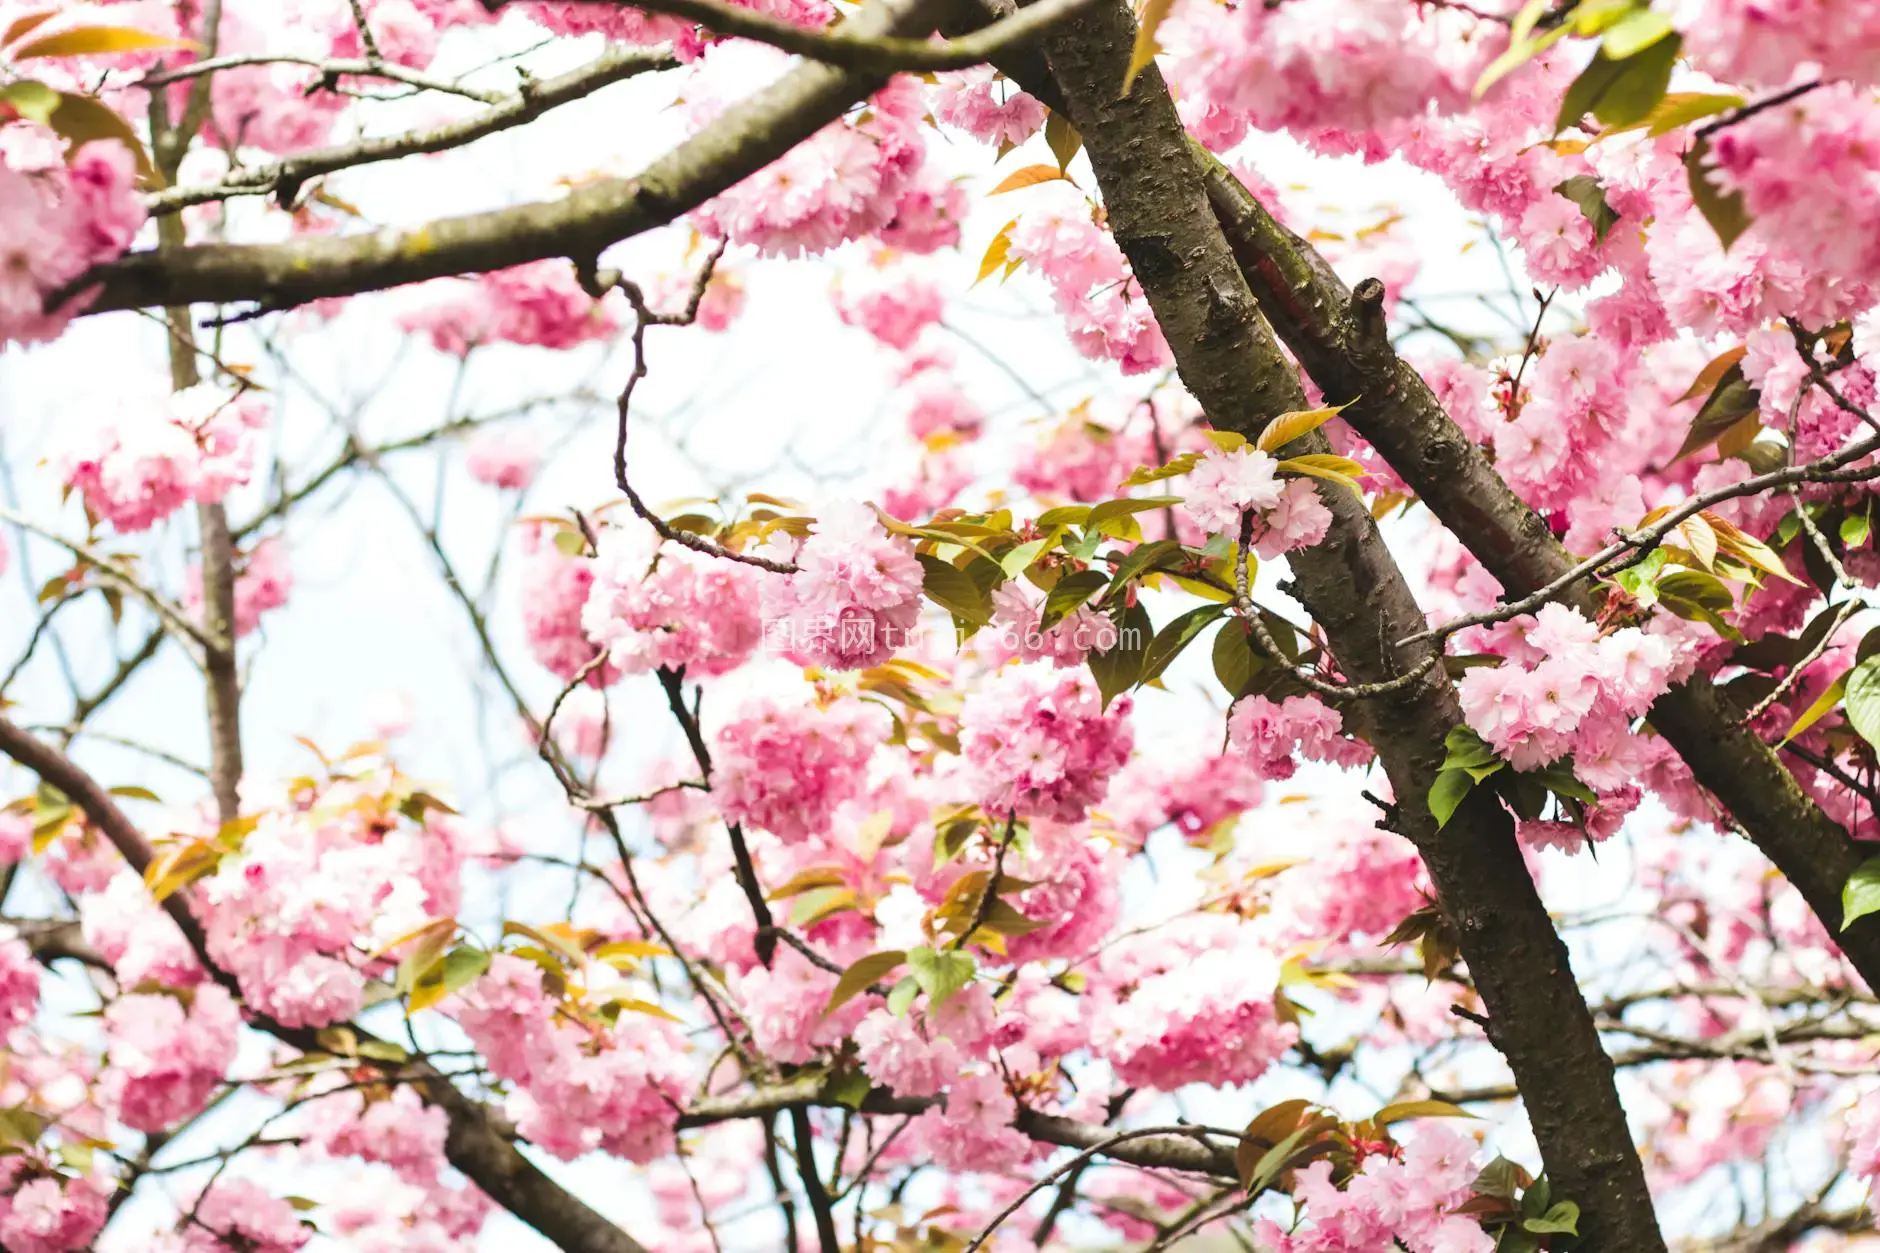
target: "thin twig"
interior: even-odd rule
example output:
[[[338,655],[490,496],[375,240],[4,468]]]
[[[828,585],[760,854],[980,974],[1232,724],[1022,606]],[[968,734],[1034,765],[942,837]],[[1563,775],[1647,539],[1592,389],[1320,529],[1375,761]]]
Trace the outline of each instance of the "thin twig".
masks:
[[[1392,693],[1417,683],[1441,661],[1443,654],[1440,648],[1433,649],[1409,670],[1391,679],[1367,684],[1339,684],[1325,681],[1309,666],[1292,664],[1275,640],[1250,596],[1249,555],[1252,540],[1253,510],[1243,510],[1235,564],[1234,608],[1266,652],[1315,694],[1337,701],[1367,699]],[[1415,642],[1414,638],[1400,643],[1399,647]]]
[[[1002,54],[1032,42],[1056,24],[1091,4],[1094,0],[1042,0],[973,33],[955,39],[931,40],[885,36],[869,38],[833,31],[815,30],[718,0],[635,0],[633,7],[697,23],[718,34],[746,38],[843,69],[884,75],[899,72],[962,69],[997,60]],[[504,6],[507,0],[482,0],[491,12]],[[626,4],[628,0],[590,0],[594,3]]]
[[[636,317],[630,340],[635,362],[617,401],[618,423],[614,462],[615,479],[633,511],[666,540],[708,555],[744,563],[775,573],[790,574],[798,570],[794,562],[778,561],[758,555],[742,553],[698,534],[673,528],[646,505],[630,482],[626,457],[630,411],[633,392],[648,373],[645,351],[645,335],[648,328],[657,325],[689,325],[696,320],[698,309],[717,263],[725,250],[725,241],[719,242],[695,278],[686,307],[677,314],[652,313],[638,284],[619,276],[612,281],[626,294]]]

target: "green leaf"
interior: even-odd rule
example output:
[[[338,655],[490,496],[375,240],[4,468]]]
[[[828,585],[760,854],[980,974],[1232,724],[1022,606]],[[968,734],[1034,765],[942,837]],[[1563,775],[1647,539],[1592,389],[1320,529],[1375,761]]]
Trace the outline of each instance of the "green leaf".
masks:
[[[1681,569],[1661,578],[1657,585],[1660,596],[1667,602],[1676,601],[1717,613],[1727,611],[1734,607],[1734,599],[1726,586],[1715,576],[1699,571]]]
[[[1107,651],[1088,653],[1086,661],[1100,691],[1102,706],[1105,710],[1115,697],[1135,684],[1142,672],[1146,652],[1155,631],[1146,610],[1139,605],[1131,605],[1115,615],[1118,633],[1114,646]]]
[[[827,1016],[872,984],[903,964],[908,955],[899,949],[873,953],[857,960],[842,973],[825,1006],[823,1015]]]
[[[867,1074],[860,1070],[851,1070],[830,1078],[824,1086],[824,1094],[846,1108],[859,1110],[873,1087]]]
[[[1528,1217],[1541,1217],[1552,1205],[1552,1185],[1550,1180],[1543,1172],[1527,1189],[1521,1197],[1521,1212]]]
[[[1880,857],[1873,857],[1861,864],[1848,879],[1843,892],[1843,921],[1840,929],[1844,931],[1861,918],[1880,912]]]
[[[1583,174],[1566,179],[1554,188],[1556,192],[1577,205],[1594,230],[1596,241],[1603,243],[1611,229],[1620,219],[1620,215],[1612,209],[1604,195],[1604,188],[1596,176]]]
[[[1472,1190],[1479,1195],[1511,1200],[1515,1197],[1518,1189],[1524,1185],[1526,1173],[1518,1164],[1505,1157],[1498,1156],[1484,1167],[1478,1174],[1472,1185]]]
[[[1167,667],[1204,628],[1228,612],[1228,606],[1217,604],[1206,604],[1181,614],[1160,630],[1147,647],[1135,685],[1139,686],[1159,677]]]
[[[1740,364],[1733,363],[1722,375],[1694,418],[1685,439],[1672,460],[1681,459],[1713,443],[1748,415],[1759,411],[1760,394],[1745,378]]]
[[[1846,677],[1845,707],[1847,719],[1857,733],[1871,745],[1880,746],[1880,657],[1872,657],[1859,663]]]
[[[1855,514],[1850,514],[1842,520],[1839,529],[1839,535],[1845,547],[1856,548],[1865,544],[1871,532],[1871,510]]]
[[[1166,558],[1180,553],[1182,547],[1177,540],[1163,539],[1139,545],[1116,564],[1111,581],[1112,588],[1119,589]]]
[[[1603,53],[1616,61],[1627,60],[1674,32],[1670,16],[1661,10],[1641,9],[1632,12],[1607,29],[1602,45]]]
[[[19,80],[0,86],[0,104],[8,107],[21,116],[43,125],[49,125],[51,116],[60,103],[61,93],[41,83],[31,80]]]
[[[1115,525],[1118,520],[1139,513],[1183,503],[1181,496],[1165,495],[1138,498],[1126,498],[1107,501],[1093,507],[1085,523],[1086,528],[1114,536],[1120,535]]]
[[[1428,803],[1431,814],[1437,821],[1439,830],[1445,826],[1475,785],[1475,780],[1467,771],[1458,769],[1440,771],[1429,792]]]
[[[1370,1120],[1380,1127],[1411,1119],[1428,1117],[1471,1118],[1477,1117],[1458,1106],[1448,1102],[1433,1099],[1393,1103],[1382,1108]]]
[[[1682,39],[1674,34],[1658,39],[1625,58],[1609,57],[1603,47],[1566,92],[1556,122],[1556,132],[1576,125],[1590,111],[1606,126],[1627,126],[1645,119],[1665,96]]]
[[[1284,1172],[1288,1163],[1307,1137],[1323,1132],[1325,1126],[1317,1120],[1308,1119],[1290,1134],[1262,1155],[1251,1174],[1247,1189],[1250,1199],[1259,1196]]]
[[[931,600],[974,629],[986,625],[992,616],[992,607],[986,593],[963,571],[931,554],[919,553],[918,558],[924,570],[923,593]]]
[[[1726,252],[1751,224],[1741,192],[1724,192],[1712,182],[1704,163],[1710,149],[1708,140],[1700,137],[1684,157],[1690,191],[1694,203],[1715,232]]]
[[[926,995],[928,1013],[936,1012],[952,996],[971,982],[976,972],[976,964],[970,954],[954,950],[939,952],[923,945],[907,952],[906,961],[915,982]]]
[[[891,991],[887,999],[887,1007],[892,1015],[896,1017],[904,1016],[911,1005],[913,1000],[920,990],[919,984],[913,976],[909,975],[900,980]]]
[[[1231,701],[1239,699],[1252,683],[1256,672],[1265,666],[1266,661],[1255,652],[1250,630],[1236,619],[1231,618],[1224,622],[1216,635],[1212,649],[1212,660],[1214,672]]]
[[[1445,738],[1446,756],[1440,769],[1464,768],[1485,766],[1499,760],[1493,748],[1471,728],[1464,724],[1460,724],[1450,729]]]
[[[492,954],[480,948],[463,945],[446,954],[443,959],[419,976],[411,987],[408,999],[409,1008],[412,1012],[435,1005],[446,997],[473,982],[489,969]]]
[[[1579,1207],[1572,1201],[1562,1200],[1549,1207],[1542,1217],[1524,1219],[1522,1226],[1527,1232],[1535,1234],[1563,1234],[1577,1236],[1577,1224],[1580,1214]]]
[[[1041,620],[1041,629],[1047,630],[1081,607],[1110,584],[1110,578],[1101,571],[1092,569],[1075,572],[1060,579],[1047,594]]]
[[[1022,574],[1048,545],[1053,542],[1054,536],[1048,535],[1017,545],[1005,553],[998,562],[1000,568],[1008,578],[1015,578]]]

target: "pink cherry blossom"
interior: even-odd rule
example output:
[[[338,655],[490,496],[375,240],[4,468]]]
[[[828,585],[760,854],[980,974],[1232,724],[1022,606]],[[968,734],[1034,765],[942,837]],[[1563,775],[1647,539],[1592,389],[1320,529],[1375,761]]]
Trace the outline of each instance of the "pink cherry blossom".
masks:
[[[923,573],[906,538],[889,535],[871,508],[856,502],[842,502],[825,508],[795,552],[796,572],[781,580],[766,580],[762,589],[766,631],[780,634],[787,653],[807,664],[850,670],[880,664],[906,643],[920,611]]]
[[[663,544],[650,528],[633,523],[601,531],[598,553],[590,565],[594,577],[579,615],[584,639],[606,650],[610,668],[625,674],[643,673],[654,668],[681,669],[700,677],[721,674],[743,664],[759,646],[764,628],[758,614],[759,590],[774,578],[748,566],[699,554],[677,544]]]
[[[1008,666],[988,686],[969,697],[960,715],[965,784],[990,814],[1046,817],[1065,822],[1080,821],[1088,808],[1101,802],[1112,774],[1127,760],[1134,738],[1128,722],[1129,697],[1116,698],[1105,712],[1095,685],[1086,672],[1066,674],[1033,664]]]

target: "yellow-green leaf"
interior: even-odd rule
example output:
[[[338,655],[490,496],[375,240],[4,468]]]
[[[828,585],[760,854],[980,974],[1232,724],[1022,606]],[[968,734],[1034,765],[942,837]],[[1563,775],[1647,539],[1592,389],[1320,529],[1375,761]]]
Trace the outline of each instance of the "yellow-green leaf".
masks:
[[[830,996],[824,1012],[826,1016],[904,963],[907,954],[899,949],[868,954],[844,970]]]
[[[188,41],[127,27],[107,26],[85,26],[66,29],[20,45],[11,51],[13,60],[44,57],[108,55],[162,48],[195,47]]]
[[[1477,1117],[1453,1103],[1437,1100],[1418,1100],[1390,1104],[1380,1109],[1370,1121],[1380,1127],[1411,1119],[1427,1117],[1472,1118]]]
[[[1047,115],[1044,131],[1046,142],[1058,162],[1060,170],[1066,170],[1083,144],[1081,136],[1072,124],[1058,112],[1052,111]]]
[[[662,1018],[682,1026],[686,1025],[683,1019],[660,1006],[654,1003],[634,998],[617,998],[610,1003],[622,1011],[639,1013]]]
[[[1278,416],[1262,431],[1256,443],[1258,450],[1273,453],[1298,438],[1315,430],[1340,412],[1347,405],[1341,405],[1310,410],[1285,413]]]
[[[124,118],[93,97],[71,93],[60,93],[58,104],[47,124],[67,141],[66,157],[68,161],[87,143],[100,140],[114,140],[123,144],[131,151],[141,177],[148,181],[155,178],[154,167],[140,137]]]
[[[840,867],[830,866],[816,866],[804,870],[766,895],[769,900],[785,899],[818,888],[841,886],[847,881]]]
[[[1158,28],[1172,7],[1172,0],[1146,0],[1140,16],[1129,63],[1119,96],[1128,96],[1138,74],[1152,62],[1161,49],[1156,37]]]
[[[1798,717],[1785,733],[1778,745],[1785,744],[1804,732],[1834,709],[1846,695],[1847,675],[1843,675],[1838,678]]]
[[[1356,494],[1362,494],[1362,488],[1357,480],[1367,473],[1361,465],[1352,459],[1332,454],[1309,454],[1280,460],[1277,467],[1279,471],[1311,476],[1346,487]]]
[[[0,86],[0,105],[10,109],[20,116],[43,125],[48,125],[52,115],[60,103],[60,93],[42,83],[33,80],[23,79]],[[53,582],[63,588],[65,580],[56,578]]]
[[[974,284],[983,281],[1006,264],[1011,243],[1010,234],[1019,222],[1015,217],[1009,222],[994,236],[983,257]]]
[[[466,945],[453,950],[416,978],[410,990],[408,998],[408,1011],[413,1012],[436,1005],[448,996],[473,982],[489,969],[492,954],[484,950]]]
[[[1201,459],[1203,454],[1196,452],[1186,452],[1178,455],[1161,467],[1137,467],[1118,487],[1138,486],[1179,476],[1191,472]]]

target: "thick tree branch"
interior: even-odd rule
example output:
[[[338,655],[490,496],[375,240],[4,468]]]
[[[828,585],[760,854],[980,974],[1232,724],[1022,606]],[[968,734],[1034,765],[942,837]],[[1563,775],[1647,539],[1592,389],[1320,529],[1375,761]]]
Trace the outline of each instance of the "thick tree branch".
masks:
[[[1435,670],[1427,681],[1353,707],[1384,763],[1399,802],[1399,828],[1418,845],[1491,1016],[1494,1040],[1515,1073],[1555,1188],[1581,1205],[1588,1244],[1615,1253],[1656,1253],[1664,1247],[1607,1058],[1571,971],[1566,950],[1534,890],[1505,812],[1491,797],[1477,795],[1439,831],[1424,800],[1444,755],[1444,736],[1462,721],[1454,690]],[[1143,71],[1128,96],[1118,99],[1135,33],[1130,11],[1118,3],[1073,19],[1047,36],[1042,49],[1096,172],[1115,237],[1127,255],[1179,365],[1183,382],[1217,426],[1254,437],[1275,414],[1305,407],[1303,390],[1264,322],[1210,206],[1204,181],[1165,85],[1153,66]],[[1324,492],[1335,519],[1325,543],[1292,557],[1299,595],[1323,628],[1342,671],[1356,684],[1388,681],[1420,661],[1430,642],[1401,651],[1393,644],[1420,629],[1422,614],[1361,501],[1344,492]],[[1317,437],[1294,442],[1293,452],[1324,447]]]
[[[277,244],[191,246],[169,254],[141,250],[94,269],[73,285],[72,292],[96,289],[89,313],[148,306],[253,301],[264,311],[463,273],[488,271],[546,258],[567,257],[589,267],[604,249],[623,239],[669,223],[772,162],[886,83],[887,73],[848,70],[807,62],[725,113],[636,176],[583,184],[562,198],[357,235],[305,238]],[[954,0],[882,0],[843,24],[857,40],[927,32]]]
[[[1207,172],[1209,197],[1249,281],[1272,323],[1330,403],[1352,402],[1340,416],[1371,444],[1510,594],[1521,597],[1561,580],[1574,566],[1547,526],[1506,484],[1480,451],[1455,425],[1422,378],[1396,354],[1383,330],[1378,291],[1362,283],[1354,295],[1308,243],[1279,224],[1222,164],[1197,149]],[[1858,846],[1806,794],[1770,748],[1740,721],[1740,712],[1701,674],[1666,694],[1650,710],[1649,723],[1678,751],[1699,783],[1718,798],[1761,850],[1801,892],[1871,989],[1880,990],[1880,917],[1870,917],[1840,931],[1842,887],[1862,859]],[[1560,600],[1593,616],[1599,609],[1594,589],[1582,581],[1561,588]]]

